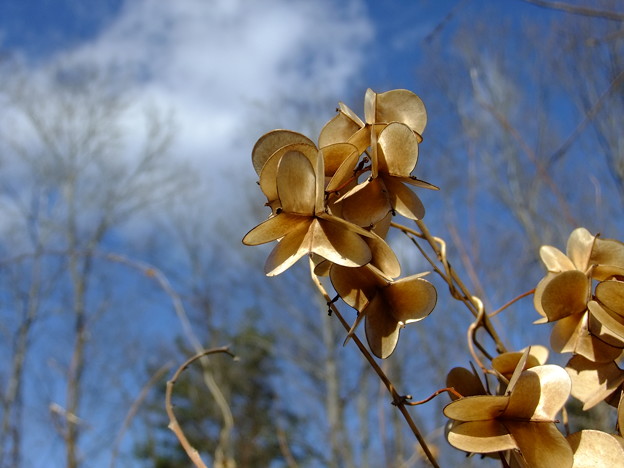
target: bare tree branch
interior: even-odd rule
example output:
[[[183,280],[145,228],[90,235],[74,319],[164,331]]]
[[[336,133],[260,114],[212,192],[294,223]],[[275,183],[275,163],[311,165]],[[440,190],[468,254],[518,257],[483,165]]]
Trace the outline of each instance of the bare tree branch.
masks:
[[[574,5],[568,3],[562,2],[539,0],[521,0],[523,1],[543,8],[562,11],[572,14],[589,17],[594,17],[617,21],[624,21],[624,13],[620,13],[612,11],[602,10],[580,6]]]
[[[197,468],[207,468],[198,452],[189,442],[176,418],[171,400],[174,385],[183,371],[195,361],[207,355],[219,353],[225,353],[236,359],[235,355],[231,353],[227,347],[222,347],[205,350],[193,356],[183,363],[176,371],[171,380],[167,382],[166,390],[165,405],[170,422],[169,427],[174,433],[180,442],[186,453]]]

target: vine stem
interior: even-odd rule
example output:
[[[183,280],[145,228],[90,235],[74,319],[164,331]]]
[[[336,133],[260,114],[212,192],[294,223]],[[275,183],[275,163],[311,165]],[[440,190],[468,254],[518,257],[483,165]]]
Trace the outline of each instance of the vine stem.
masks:
[[[406,234],[410,234],[426,241],[434,252],[445,270],[443,275],[427,255],[425,257],[433,267],[448,284],[452,295],[456,299],[464,303],[474,317],[479,319],[480,326],[485,329],[494,342],[498,353],[501,354],[506,352],[506,348],[492,324],[488,315],[484,313],[480,314],[481,302],[477,297],[471,294],[469,290],[455,270],[450,264],[446,256],[446,246],[443,240],[431,235],[426,225],[423,221],[419,220],[416,223],[420,232],[400,224],[392,223],[392,226],[400,230]]]
[[[509,301],[505,304],[495,311],[489,314],[489,318],[491,318],[497,315],[505,310],[510,306],[521,299],[522,299],[535,293],[535,288],[532,289],[519,295],[515,298]]]
[[[414,401],[407,402],[404,404],[411,406],[415,406],[424,404],[430,401],[434,398],[443,393],[448,393],[452,394],[457,398],[463,398],[463,395],[456,391],[454,387],[446,387],[438,390],[428,397],[422,400],[413,402]]]
[[[105,259],[138,269],[149,278],[153,279],[170,299],[176,315],[182,326],[183,332],[197,355],[201,354],[204,349],[194,331],[180,295],[175,290],[166,276],[161,270],[148,263],[131,259],[115,253],[100,253]],[[215,464],[222,463],[226,466],[231,465],[233,458],[231,443],[231,435],[234,429],[234,421],[230,406],[213,374],[209,369],[208,359],[202,359],[200,363],[203,370],[202,377],[223,418],[223,425],[219,434],[219,441],[215,449]]]
[[[440,468],[439,464],[430,450],[424,438],[410,414],[406,406],[406,400],[410,397],[399,394],[394,385],[381,368],[368,350],[356,334],[352,334],[351,339],[356,345],[361,353],[376,373],[391,395],[393,400],[392,404],[398,408],[422,448],[425,455],[433,467]],[[312,280],[321,294],[325,299],[332,312],[338,319],[346,331],[349,332],[351,328],[349,324],[344,318],[330,297],[320,280],[314,273],[314,265],[310,259],[310,270]]]
[[[173,431],[188,456],[197,468],[207,468],[198,451],[190,443],[176,418],[171,400],[174,386],[182,372],[194,362],[199,359],[210,354],[223,353],[227,354],[236,359],[236,356],[230,352],[228,347],[222,347],[205,350],[196,354],[184,362],[176,371],[171,379],[166,383],[165,404],[166,411],[170,421],[168,426],[171,431]]]

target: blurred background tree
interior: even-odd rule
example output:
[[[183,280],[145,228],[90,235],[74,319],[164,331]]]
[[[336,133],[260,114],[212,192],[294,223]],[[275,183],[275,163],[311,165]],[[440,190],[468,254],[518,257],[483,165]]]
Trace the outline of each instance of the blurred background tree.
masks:
[[[209,361],[215,377],[227,400],[231,404],[234,421],[233,448],[237,467],[280,466],[294,466],[312,457],[312,449],[298,446],[297,436],[301,422],[285,408],[280,407],[280,400],[273,382],[279,371],[271,351],[274,339],[261,334],[251,327],[244,328],[235,336],[228,336],[226,331],[220,335],[241,355],[240,361],[232,362],[228,356],[215,356]],[[190,368],[175,385],[174,398],[175,411],[190,442],[209,461],[219,442],[219,433],[223,424],[222,417],[196,369]],[[149,466],[168,468],[188,466],[188,457],[177,441],[171,438],[171,432],[167,427],[169,421],[163,411],[164,391],[164,378],[145,403],[142,415],[143,423],[148,430],[136,447],[137,456],[149,462]],[[179,343],[179,353],[162,352],[163,357],[173,354],[184,356],[193,355],[187,344]]]
[[[68,468],[82,465],[78,445],[91,417],[88,410],[112,382],[106,382],[104,368],[128,371],[122,359],[113,365],[116,353],[109,350],[111,335],[105,332],[110,325],[126,319],[114,312],[121,302],[131,301],[130,284],[120,285],[115,267],[103,257],[104,250],[114,245],[117,234],[124,224],[174,197],[186,181],[167,153],[172,130],[166,116],[152,110],[144,112],[132,106],[117,83],[91,67],[59,66],[44,71],[40,77],[26,76],[21,68],[4,68],[3,107],[0,139],[2,172],[1,215],[11,221],[4,224],[0,247],[4,259],[2,273],[7,278],[2,307],[5,384],[3,391],[3,412],[0,436],[2,450],[0,460],[5,466],[20,466],[22,438],[26,429],[23,403],[37,384],[38,410],[41,418],[45,413],[65,447]],[[120,350],[131,344],[121,341],[117,343]],[[96,358],[102,352],[105,359]]]

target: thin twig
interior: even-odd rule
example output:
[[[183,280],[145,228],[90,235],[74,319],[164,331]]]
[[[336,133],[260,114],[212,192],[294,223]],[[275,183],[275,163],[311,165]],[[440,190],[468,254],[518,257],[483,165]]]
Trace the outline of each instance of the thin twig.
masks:
[[[425,257],[433,267],[448,284],[452,296],[456,299],[464,303],[475,318],[479,316],[479,302],[477,297],[472,295],[459,276],[450,264],[446,256],[446,245],[442,239],[432,236],[423,221],[415,221],[420,231],[420,232],[403,225],[392,223],[392,226],[402,231],[407,235],[412,235],[426,240],[429,245],[436,255],[444,269],[444,273],[440,272],[436,265],[426,254]],[[482,321],[482,326],[490,336],[496,344],[497,352],[502,353],[507,350],[490,321],[488,315],[484,314]],[[475,345],[487,356],[487,352],[475,341]]]
[[[523,1],[543,8],[562,11],[564,12],[581,16],[601,18],[616,21],[624,21],[624,13],[620,13],[618,12],[585,7],[568,3],[556,1],[534,0],[523,0]]]
[[[426,239],[423,234],[402,225],[392,222],[391,226],[401,230],[412,242],[416,246],[423,256],[430,264],[434,270],[449,286],[449,291],[452,297],[464,303],[471,312],[475,313],[475,305],[466,296],[459,292],[454,283],[450,270],[450,265],[446,262],[442,262],[446,271],[442,272],[427,254],[417,241],[416,238]],[[440,256],[446,258],[445,244],[440,238],[433,238],[439,246],[440,244]],[[490,355],[484,347],[475,339],[473,343],[488,359],[492,359]],[[472,295],[473,301],[479,299]]]
[[[394,385],[384,372],[364,345],[357,335],[353,334],[352,340],[386,387],[393,399],[392,404],[398,408],[418,441],[432,466],[440,468],[434,456],[430,450],[425,440],[406,407],[406,396],[400,394],[396,389]],[[348,332],[351,328],[349,324],[343,317],[317,276],[314,273],[314,266],[311,261],[310,267],[311,277],[318,290],[323,296],[331,309],[333,314],[337,317],[344,329]]]
[[[135,260],[123,255],[114,253],[89,250],[81,251],[76,251],[65,249],[59,250],[50,250],[40,253],[44,255],[65,256],[69,255],[80,256],[96,256],[112,262],[128,266],[139,271],[149,278],[155,281],[162,290],[170,299],[176,315],[182,326],[184,334],[196,353],[201,353],[203,348],[193,329],[180,296],[175,290],[166,276],[160,269],[146,262]],[[220,435],[220,439],[216,449],[216,456],[230,458],[231,454],[230,448],[231,444],[230,436],[234,426],[233,415],[226,399],[209,370],[206,362],[202,359],[201,363],[204,369],[203,380],[216,402],[223,418],[223,425]],[[13,262],[19,262],[40,254],[39,252],[31,252],[0,260],[0,266]]]
[[[507,461],[505,457],[505,453],[501,451],[502,452],[498,452],[500,460],[501,460],[503,468],[510,468],[509,462]]]
[[[334,193],[338,193],[340,192],[354,182],[357,182],[358,178],[364,173],[369,171],[372,167],[369,165],[359,169],[354,170],[354,175],[345,181],[338,187],[332,190],[326,191],[327,195]]]
[[[178,422],[173,410],[173,406],[171,402],[173,387],[177,381],[182,372],[195,361],[207,355],[219,353],[225,353],[236,359],[236,356],[229,351],[228,347],[222,347],[205,350],[193,356],[183,363],[175,372],[171,380],[168,381],[166,386],[165,405],[166,411],[170,421],[168,426],[175,434],[186,453],[197,468],[207,468],[197,450],[191,445]]]
[[[439,390],[435,392],[430,396],[423,400],[419,401],[413,401],[405,402],[406,405],[413,406],[421,405],[430,401],[437,396],[445,392],[454,394],[458,398],[463,398],[463,395],[456,391],[454,387],[448,387]]]
[[[421,233],[407,227],[394,222],[392,222],[390,226],[402,231],[411,241],[418,249],[422,255],[432,267],[434,271],[448,283],[452,282],[451,278],[439,269],[435,263],[428,255],[415,238],[425,239],[424,238]]]
[[[477,297],[472,295],[459,276],[449,263],[444,252],[440,248],[438,238],[432,237],[423,221],[416,221],[417,226],[431,247],[437,254],[440,260],[448,271],[456,288],[460,290],[464,296],[463,300],[466,305],[470,304],[473,314],[477,317],[479,310],[479,306],[475,299]],[[497,333],[486,314],[485,313],[482,320],[484,328],[494,341],[499,353],[505,352],[506,348]]]
[[[467,344],[471,355],[483,372],[487,374],[487,369],[481,361],[476,352],[474,348],[476,341],[476,332],[481,325],[482,327],[482,321],[485,316],[485,310],[481,301],[477,297],[472,297],[473,301],[478,304],[478,314],[475,320],[469,325],[467,332]]]
[[[197,354],[203,353],[203,348],[199,339],[195,333],[181,298],[173,287],[165,274],[155,266],[145,262],[134,260],[119,254],[109,253],[103,255],[105,259],[123,264],[138,270],[156,282],[171,300],[176,315],[182,326],[185,336]],[[231,436],[234,426],[234,420],[231,409],[227,400],[209,368],[207,360],[201,359],[203,371],[202,375],[204,383],[210,392],[218,407],[223,418],[223,424],[219,436],[219,441],[215,450],[215,459],[221,461],[226,458],[228,462],[232,458],[231,447]]]
[[[489,319],[495,316],[500,313],[519,300],[535,293],[535,288],[534,288],[522,294],[511,300],[502,306],[498,309],[488,315]]]

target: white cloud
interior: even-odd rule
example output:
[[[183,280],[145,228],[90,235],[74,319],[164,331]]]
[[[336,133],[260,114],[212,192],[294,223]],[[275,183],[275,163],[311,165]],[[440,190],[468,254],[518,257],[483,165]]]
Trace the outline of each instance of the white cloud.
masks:
[[[302,0],[136,0],[128,2],[118,18],[95,40],[71,52],[71,60],[95,61],[106,67],[116,67],[125,73],[130,72],[137,90],[142,98],[174,110],[180,132],[176,150],[192,159],[209,158],[213,164],[223,159],[223,152],[236,152],[241,142],[248,143],[258,137],[241,134],[248,125],[254,108],[276,109],[273,103],[280,99],[288,100],[293,105],[308,106],[311,99],[339,101],[364,65],[365,51],[372,37],[372,28],[359,1],[318,0],[313,2]],[[268,122],[275,118],[267,116]]]
[[[281,120],[263,111],[276,111],[278,100],[286,99],[293,108],[300,104],[306,108],[311,100],[333,101],[343,100],[349,87],[363,69],[366,49],[372,38],[372,30],[360,0],[129,0],[117,19],[92,41],[54,56],[51,61],[96,63],[106,68],[118,68],[122,76],[129,73],[131,91],[139,100],[173,110],[179,130],[173,152],[196,164],[206,186],[223,184],[219,173],[235,167],[244,168],[247,178],[253,173],[249,154],[254,141],[259,135],[250,126],[261,118],[267,126]],[[231,203],[233,193],[242,193],[243,169],[228,181],[227,193],[195,200],[201,211],[191,221],[215,222],[215,216],[202,216],[226,210],[215,206],[223,199]],[[29,200],[0,199],[0,230],[5,234],[12,229],[23,237],[25,245],[29,239],[15,214],[30,209]],[[133,239],[142,246],[146,239],[141,235],[154,224],[143,226],[140,217],[114,234],[112,244]],[[28,78],[37,81],[42,103],[54,106],[55,99],[45,99],[55,90],[47,87],[46,67],[31,70]],[[125,116],[138,146],[145,136],[142,119],[134,115]],[[27,126],[15,121],[11,112],[6,110],[0,118],[13,122],[16,137],[29,135]],[[175,254],[176,245],[168,245],[159,253],[162,263]],[[38,424],[27,420],[28,436],[25,444],[40,432]],[[242,232],[223,240],[241,248]],[[86,225],[98,212],[85,209],[80,215]],[[38,111],[42,116],[57,116],[43,105]],[[98,437],[99,432],[91,432],[84,436],[87,444]],[[217,235],[204,240],[218,246],[218,229]],[[31,194],[22,183],[19,188],[27,199]],[[301,122],[291,121],[288,128],[299,128]],[[80,199],[81,206],[90,207],[92,201]],[[234,255],[229,251],[218,251],[225,258]],[[53,444],[46,452],[55,453],[58,446]],[[25,138],[27,144],[37,151],[37,145]],[[326,108],[328,116],[333,115],[333,107]],[[144,326],[135,320],[131,326]],[[110,157],[121,157],[111,150]],[[82,123],[77,116],[72,122]],[[90,416],[97,422],[99,415]]]
[[[313,120],[318,126],[333,116],[337,102],[348,98],[350,87],[356,83],[365,65],[366,52],[372,41],[373,31],[362,0],[128,0],[118,16],[94,39],[51,57],[49,65],[56,63],[94,64],[106,70],[114,70],[138,102],[172,110],[176,131],[172,154],[195,167],[197,196],[205,213],[224,212],[223,201],[228,203],[227,211],[238,208],[231,203],[246,203],[239,194],[248,193],[255,177],[250,160],[250,153],[255,140],[265,131],[279,127],[301,130],[304,120]],[[132,136],[119,158],[131,156],[145,140],[145,122],[140,104],[123,116],[126,133]],[[29,79],[44,91],[48,78],[47,71],[54,66],[31,70]],[[323,116],[300,113],[300,109],[315,110],[314,101],[322,102]],[[140,217],[132,221],[138,225],[144,224]]]

